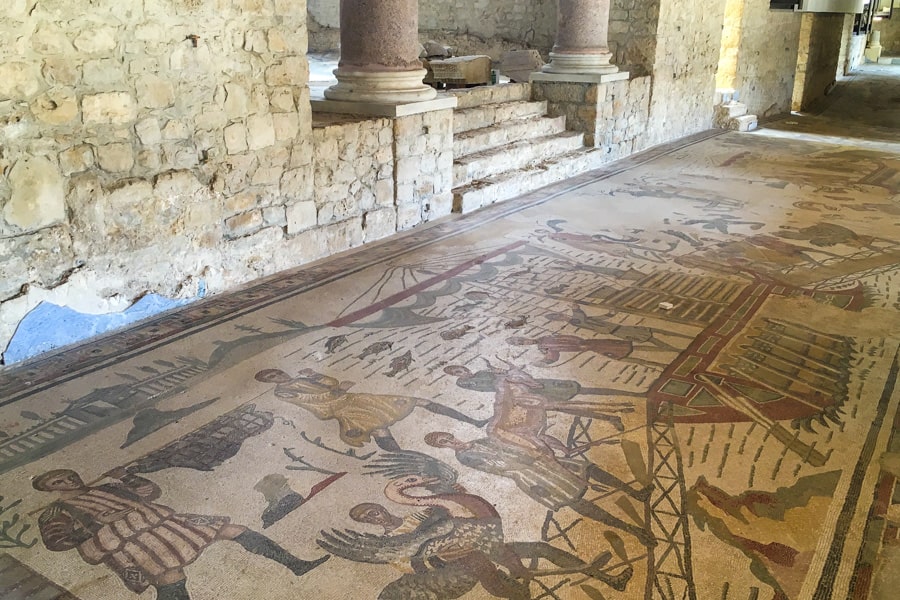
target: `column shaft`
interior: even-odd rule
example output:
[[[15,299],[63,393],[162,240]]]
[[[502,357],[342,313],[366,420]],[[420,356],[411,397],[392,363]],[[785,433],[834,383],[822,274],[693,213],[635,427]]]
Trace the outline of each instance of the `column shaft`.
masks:
[[[399,104],[433,99],[436,95],[436,91],[422,83],[425,72],[419,59],[418,24],[418,0],[341,0],[341,59],[335,73],[338,83],[325,91],[326,98],[333,100]]]
[[[610,0],[558,0],[558,26],[556,42],[550,54],[551,62],[542,69],[546,73],[597,74],[617,73],[618,68],[610,63],[611,54],[608,48],[608,36],[610,5]]]

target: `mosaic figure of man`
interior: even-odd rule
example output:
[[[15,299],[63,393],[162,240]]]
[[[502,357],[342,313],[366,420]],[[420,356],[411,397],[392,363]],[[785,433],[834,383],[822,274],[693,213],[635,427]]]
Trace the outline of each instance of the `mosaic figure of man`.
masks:
[[[118,576],[130,591],[140,594],[152,586],[157,590],[156,600],[189,600],[184,568],[195,561],[211,543],[223,540],[234,541],[250,552],[280,563],[299,577],[329,559],[329,554],[311,562],[299,559],[267,537],[240,525],[232,524],[228,517],[177,513],[169,507],[155,502],[161,495],[161,489],[153,482],[119,468],[105,475],[120,482],[88,486],[75,471],[67,469],[52,470],[33,479],[32,484],[35,490],[60,493],[61,497],[42,512],[39,518],[39,528],[44,545],[51,551],[76,550],[84,561],[92,565],[104,564]]]
[[[417,407],[479,427],[483,427],[487,420],[477,420],[446,406],[421,398],[393,394],[385,395],[366,393],[348,392],[355,382],[341,381],[310,369],[302,369],[295,378],[280,369],[267,369],[258,372],[255,377],[257,381],[276,384],[274,395],[312,413],[320,420],[338,420],[341,440],[351,446],[360,447],[373,438],[381,449],[395,452],[401,450],[390,431],[389,427],[407,417]]]
[[[590,480],[618,489],[637,500],[643,502],[649,499],[652,487],[636,490],[593,464],[555,457],[549,452],[530,451],[522,447],[505,442],[501,439],[483,438],[464,443],[448,432],[430,432],[425,437],[425,442],[432,447],[453,449],[460,464],[494,475],[512,479],[523,493],[552,511],[557,511],[564,507],[568,507],[588,518],[634,535],[644,546],[656,546],[656,540],[647,530],[625,522],[584,498],[590,486]]]

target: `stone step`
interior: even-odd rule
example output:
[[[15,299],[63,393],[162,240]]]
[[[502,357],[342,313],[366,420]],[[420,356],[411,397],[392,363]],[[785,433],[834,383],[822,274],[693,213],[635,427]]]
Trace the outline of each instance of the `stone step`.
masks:
[[[607,154],[601,149],[583,148],[549,160],[534,164],[524,169],[507,172],[491,177],[474,181],[466,185],[453,190],[453,213],[467,213],[487,205],[513,198],[599,167],[606,162]]]
[[[527,83],[505,83],[505,84],[450,90],[445,91],[440,93],[458,98],[457,109],[464,109],[487,104],[496,104],[500,103],[531,100],[531,85]]]
[[[557,117],[533,117],[511,121],[479,129],[464,132],[454,136],[453,147],[454,156],[458,160],[463,157],[503,146],[512,142],[531,139],[565,132],[565,116]]]
[[[465,109],[455,109],[454,114],[454,120],[453,129],[455,134],[491,126],[501,122],[516,119],[545,115],[547,110],[547,101],[517,101],[494,104],[487,104]]]
[[[509,171],[528,168],[532,164],[575,151],[584,147],[582,133],[566,131],[561,133],[528,140],[517,141],[494,149],[469,155],[456,160],[453,166],[453,184],[456,189],[470,183],[474,180],[484,179]]]
[[[740,132],[746,132],[755,130],[758,125],[758,119],[756,115],[742,115],[732,119],[729,124],[729,129],[736,130]]]

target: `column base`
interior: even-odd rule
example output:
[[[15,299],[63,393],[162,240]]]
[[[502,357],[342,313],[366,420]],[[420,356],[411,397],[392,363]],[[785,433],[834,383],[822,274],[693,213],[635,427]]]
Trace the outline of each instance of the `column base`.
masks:
[[[616,72],[604,74],[592,73],[556,73],[536,72],[531,74],[529,81],[534,82],[582,83],[597,84],[607,83],[615,81],[628,80],[630,77],[630,73],[626,71],[616,71]]]
[[[324,93],[326,99],[344,102],[363,102],[383,104],[401,104],[433,100],[437,95],[436,90],[424,84],[423,80],[427,72],[424,68],[407,71],[356,71],[346,70],[339,67],[334,73],[338,80],[337,84],[326,89]]]
[[[612,56],[611,52],[585,54],[561,53],[549,52],[551,62],[542,68],[542,72],[554,74],[609,74],[618,72],[618,67],[609,63]]]

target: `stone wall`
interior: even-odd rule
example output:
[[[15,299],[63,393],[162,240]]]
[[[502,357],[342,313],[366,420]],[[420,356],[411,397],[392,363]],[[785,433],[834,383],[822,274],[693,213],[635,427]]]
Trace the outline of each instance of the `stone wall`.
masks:
[[[736,89],[739,100],[747,106],[749,113],[763,117],[790,112],[797,58],[801,15],[788,11],[770,11],[768,0],[746,0],[741,27],[741,42],[736,73]]]
[[[186,299],[212,293],[388,235],[449,212],[452,160],[451,110],[399,119],[318,119],[314,129],[308,87],[306,6],[295,0],[149,0],[137,4],[98,0],[42,0],[30,12],[18,1],[0,17],[0,315],[0,351],[7,345],[19,321],[42,300],[93,313],[122,310],[147,292]]]
[[[630,72],[633,77],[640,77],[651,73],[656,56],[657,32],[659,24],[660,0],[612,0],[610,15],[608,42],[610,50],[613,54],[612,62],[622,70]]]
[[[844,15],[837,13],[803,13],[802,18],[796,76],[792,104],[794,110],[806,110],[829,91],[835,82],[839,61],[841,42],[844,30]]]
[[[105,0],[47,0],[37,3],[15,1],[0,14],[0,209],[0,350],[5,346],[17,322],[42,299],[90,312],[121,309],[146,292],[185,297],[197,296],[201,283],[214,292],[288,266],[287,261],[271,260],[273,248],[286,244],[286,213],[295,202],[308,198],[312,187],[310,111],[307,86],[305,3],[292,0],[155,0],[139,3]]]
[[[419,2],[419,26],[423,40],[432,39],[457,48],[457,54],[488,54],[497,60],[503,51],[508,49],[535,48],[546,54],[553,45],[556,28],[556,0],[433,0]],[[319,26],[336,29],[340,27],[338,0],[308,0],[309,14]],[[310,42],[317,44],[310,48],[317,51],[333,50],[335,46],[321,47],[335,39],[318,30]]]
[[[894,0],[892,18],[878,20],[873,23],[873,30],[881,31],[881,38],[880,42],[883,48],[882,53],[883,56],[889,56],[900,57],[900,0]]]
[[[533,99],[548,102],[548,114],[552,116],[565,116],[567,129],[585,133],[585,145],[603,148],[609,161],[620,159],[647,147],[646,134],[649,116],[651,77],[646,76],[601,84],[583,83],[536,82],[532,83]]]
[[[695,133],[712,127],[716,69],[719,61],[721,36],[724,17],[724,3],[711,3],[698,0],[665,0],[660,7],[659,22],[653,79],[647,143],[653,145]]]
[[[855,69],[865,62],[865,58],[864,53],[866,45],[866,35],[853,35],[850,40],[848,49],[847,64],[847,69],[846,74]]]

